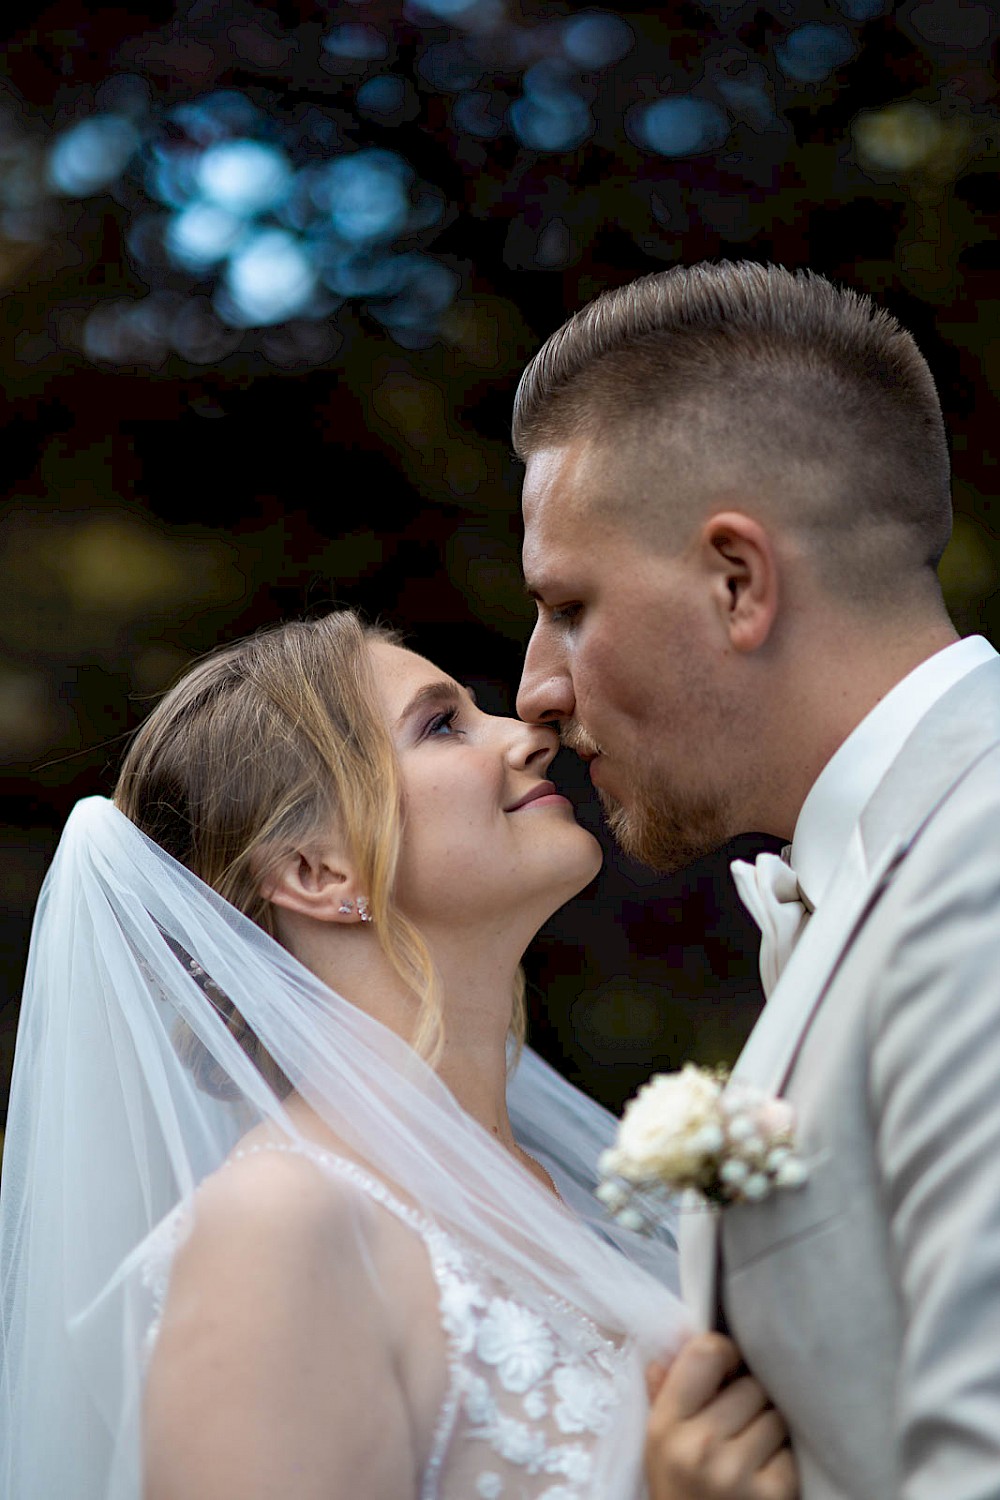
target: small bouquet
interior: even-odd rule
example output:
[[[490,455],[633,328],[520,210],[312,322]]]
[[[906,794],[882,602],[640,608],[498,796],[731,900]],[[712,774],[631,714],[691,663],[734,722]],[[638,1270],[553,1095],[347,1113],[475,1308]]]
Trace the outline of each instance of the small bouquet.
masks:
[[[716,1205],[761,1201],[775,1189],[796,1188],[806,1182],[807,1170],[795,1151],[794,1112],[788,1103],[738,1081],[729,1082],[725,1070],[707,1071],[688,1063],[679,1073],[654,1075],[625,1107],[614,1146],[602,1153],[598,1165],[601,1180],[596,1195],[622,1227],[648,1231],[660,1218],[670,1198],[683,1191],[694,1192],[701,1201]]]

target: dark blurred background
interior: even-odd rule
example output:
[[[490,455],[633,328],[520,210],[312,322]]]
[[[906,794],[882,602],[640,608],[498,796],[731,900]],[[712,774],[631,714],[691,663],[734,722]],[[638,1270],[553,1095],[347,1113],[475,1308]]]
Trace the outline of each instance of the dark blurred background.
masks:
[[[125,735],[184,665],[215,642],[337,600],[408,629],[414,646],[475,686],[489,707],[510,707],[532,615],[519,576],[519,474],[507,438],[512,395],[524,361],[563,317],[602,289],[683,260],[743,257],[812,267],[877,296],[915,332],[938,381],[954,446],[957,524],[941,575],[959,629],[998,637],[998,546],[992,502],[1000,444],[994,394],[1000,369],[1000,140],[997,123],[998,11],[986,0],[677,0],[619,8],[508,0],[238,0],[148,4],[141,12],[60,0],[43,7],[8,6],[0,100],[0,279],[4,315],[0,639],[0,754],[5,764],[0,901],[0,1094],[8,1079],[31,910],[62,821],[78,796],[110,790]],[[547,927],[528,957],[534,1042],[566,1073],[614,1107],[654,1068],[733,1058],[759,1009],[755,933],[728,887],[727,859],[766,845],[752,837],[674,878],[657,879],[610,854],[602,877]],[[596,828],[589,787],[573,762],[556,769]]]

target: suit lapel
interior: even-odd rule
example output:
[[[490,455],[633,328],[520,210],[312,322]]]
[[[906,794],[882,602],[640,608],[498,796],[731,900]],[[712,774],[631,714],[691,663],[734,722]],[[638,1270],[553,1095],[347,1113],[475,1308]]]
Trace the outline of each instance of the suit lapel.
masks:
[[[733,1072],[774,1093],[784,1086],[805,1032],[829,986],[838,965],[921,831],[978,761],[1000,743],[1000,662],[999,658],[980,667],[959,682],[934,705],[906,742],[863,812],[835,878],[818,912],[810,919]]]
[[[734,1076],[775,1095],[781,1091],[808,1026],[826,993],[839,961],[888,882],[899,857],[899,843],[888,845],[874,872],[867,871],[860,834],[857,829],[851,845],[820,910],[809,921],[734,1068]],[[718,1312],[719,1214],[693,1208],[683,1213],[680,1264],[682,1293],[699,1327],[715,1327]]]
[[[1000,658],[972,671],[938,701],[910,736],[866,808],[823,904],[809,921],[733,1070],[735,1075],[775,1095],[783,1089],[810,1024],[824,998],[841,961],[924,826],[974,765],[1000,742]],[[681,1285],[687,1303],[702,1327],[715,1326],[718,1304],[718,1214],[692,1210],[684,1215],[681,1242]]]

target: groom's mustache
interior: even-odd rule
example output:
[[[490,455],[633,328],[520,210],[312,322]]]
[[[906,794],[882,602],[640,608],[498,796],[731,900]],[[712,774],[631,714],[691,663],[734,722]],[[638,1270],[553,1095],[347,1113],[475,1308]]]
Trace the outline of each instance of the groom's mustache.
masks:
[[[561,722],[559,728],[561,745],[579,755],[587,761],[602,753],[599,745],[577,721],[570,719]]]

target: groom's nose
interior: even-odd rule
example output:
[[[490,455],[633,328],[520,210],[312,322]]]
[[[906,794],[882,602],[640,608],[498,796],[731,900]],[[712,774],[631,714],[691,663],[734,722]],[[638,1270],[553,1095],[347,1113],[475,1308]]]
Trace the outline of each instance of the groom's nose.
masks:
[[[517,700],[517,712],[522,719],[535,723],[551,723],[572,718],[575,706],[573,683],[565,653],[555,632],[542,620],[538,620],[527,648]]]

